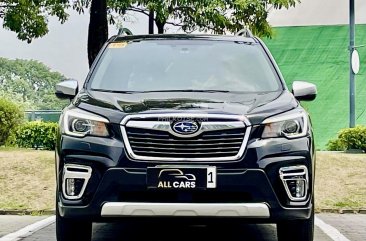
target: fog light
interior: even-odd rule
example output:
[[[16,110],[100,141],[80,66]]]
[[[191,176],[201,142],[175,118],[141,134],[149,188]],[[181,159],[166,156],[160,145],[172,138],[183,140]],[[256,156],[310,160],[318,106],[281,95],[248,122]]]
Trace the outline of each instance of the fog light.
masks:
[[[301,198],[305,196],[305,190],[306,182],[303,178],[299,176],[295,176],[290,179],[285,181],[290,193],[292,197],[299,198]]]
[[[75,179],[71,178],[72,179],[66,179],[66,192],[68,196],[75,196]]]
[[[70,178],[66,179],[66,194],[69,196],[78,196],[80,193],[82,189],[84,183],[84,179],[73,178]]]
[[[290,200],[293,201],[303,201],[305,200],[307,196],[308,186],[308,171],[306,166],[293,166],[291,167],[285,167],[280,169],[279,173],[287,194]]]
[[[91,178],[92,168],[88,166],[84,166],[73,164],[66,164],[64,167],[63,177],[62,184],[62,188],[63,194],[66,199],[74,200],[82,198],[83,195],[85,191],[90,178]]]
[[[297,180],[296,183],[296,191],[295,195],[297,198],[304,197],[305,193],[305,180],[301,179],[303,180]]]

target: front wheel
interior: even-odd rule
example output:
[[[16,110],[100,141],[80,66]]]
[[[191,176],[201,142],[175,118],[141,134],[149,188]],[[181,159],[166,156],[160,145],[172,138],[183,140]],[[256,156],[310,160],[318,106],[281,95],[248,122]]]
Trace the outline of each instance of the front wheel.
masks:
[[[56,207],[56,231],[57,241],[91,241],[92,233],[92,222],[84,220],[65,218],[61,217],[59,214],[57,206]]]
[[[313,241],[314,233],[314,206],[312,212],[310,219],[300,220],[294,220],[277,223],[277,231],[278,241]]]

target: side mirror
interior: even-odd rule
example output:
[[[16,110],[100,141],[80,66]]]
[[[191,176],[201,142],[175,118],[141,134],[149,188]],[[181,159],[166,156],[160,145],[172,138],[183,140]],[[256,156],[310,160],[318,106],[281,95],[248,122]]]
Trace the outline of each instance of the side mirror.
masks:
[[[317,89],[316,85],[307,82],[301,81],[294,81],[292,87],[292,92],[296,99],[300,101],[311,101],[315,99],[317,94]]]
[[[75,97],[78,92],[78,81],[73,79],[69,79],[61,82],[56,85],[56,90],[55,94],[58,98],[63,99],[71,99]]]

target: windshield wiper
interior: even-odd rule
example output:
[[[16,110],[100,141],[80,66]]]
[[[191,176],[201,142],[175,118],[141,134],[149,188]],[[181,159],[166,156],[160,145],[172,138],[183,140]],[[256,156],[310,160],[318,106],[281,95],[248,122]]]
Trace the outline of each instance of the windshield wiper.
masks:
[[[141,91],[145,93],[154,92],[196,92],[213,93],[230,93],[230,91],[224,90],[199,90],[189,89],[186,89],[182,90],[161,90],[145,91]]]
[[[192,89],[176,90],[160,90],[142,91],[125,91],[115,90],[97,89],[92,89],[90,90],[97,91],[111,93],[120,93],[125,94],[142,93],[146,93],[165,92],[194,92],[213,93],[229,93],[232,91],[222,90],[196,90]]]
[[[125,94],[129,94],[138,93],[135,91],[125,91],[113,90],[97,89],[90,89],[93,91],[105,92],[110,93],[118,93]]]

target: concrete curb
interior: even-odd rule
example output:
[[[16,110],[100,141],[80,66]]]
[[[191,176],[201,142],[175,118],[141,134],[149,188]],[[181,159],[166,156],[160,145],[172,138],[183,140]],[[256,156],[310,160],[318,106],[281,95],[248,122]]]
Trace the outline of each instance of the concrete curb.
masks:
[[[319,209],[315,211],[317,212],[315,213],[327,213],[344,214],[366,214],[366,209]]]
[[[0,241],[19,241],[29,236],[30,236],[39,230],[40,230],[50,225],[55,222],[56,219],[55,216],[51,216],[49,217],[29,225],[19,230],[12,233],[6,235],[0,238]]]
[[[30,215],[34,216],[51,215],[55,215],[55,210],[0,210],[0,215]],[[318,213],[325,213],[344,214],[366,214],[366,209],[316,209],[315,212]]]
[[[55,210],[0,210],[0,215],[17,215],[21,216],[23,215],[40,216],[44,216],[55,215]]]

